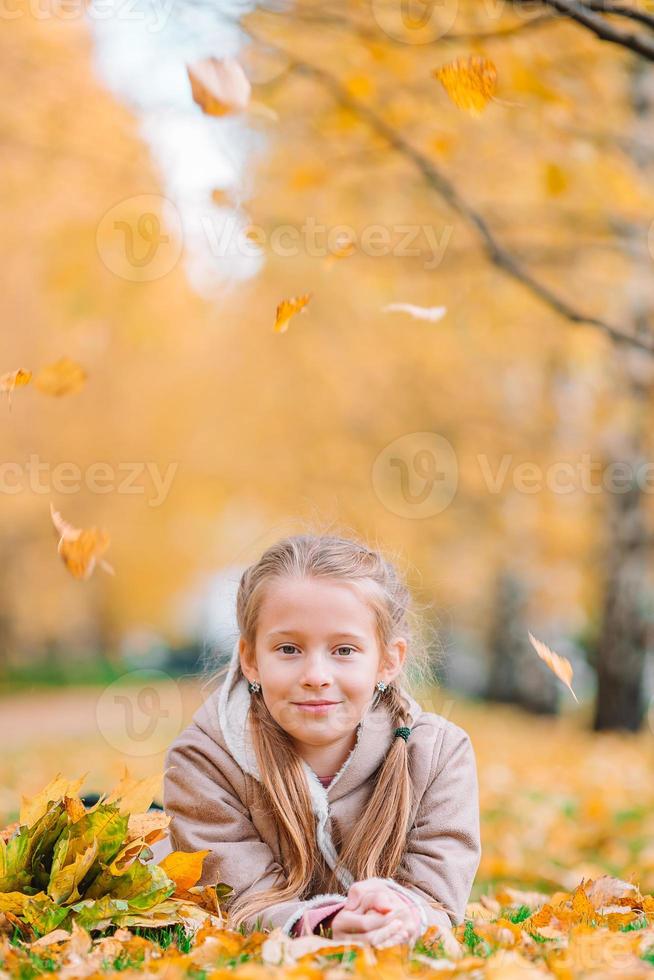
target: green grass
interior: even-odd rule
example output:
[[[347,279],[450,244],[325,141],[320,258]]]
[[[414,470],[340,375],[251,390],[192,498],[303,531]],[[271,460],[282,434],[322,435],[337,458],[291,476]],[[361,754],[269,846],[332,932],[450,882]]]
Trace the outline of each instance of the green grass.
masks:
[[[505,918],[514,924],[518,924],[528,918],[531,914],[531,909],[526,905],[522,905],[516,910],[506,910],[502,909],[500,913],[501,917]]]
[[[472,955],[483,957],[487,957],[492,951],[489,943],[477,934],[471,921],[466,921],[464,930],[463,945],[467,947],[468,951]]]

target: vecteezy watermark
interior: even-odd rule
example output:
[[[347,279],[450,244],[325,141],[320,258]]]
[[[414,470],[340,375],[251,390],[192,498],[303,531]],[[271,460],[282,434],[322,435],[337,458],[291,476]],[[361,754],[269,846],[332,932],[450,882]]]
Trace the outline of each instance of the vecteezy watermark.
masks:
[[[607,463],[593,459],[590,453],[582,453],[577,460],[558,460],[545,465],[531,461],[521,461],[514,465],[513,454],[503,454],[498,463],[492,463],[487,454],[477,454],[476,460],[488,493],[499,494],[508,487],[520,493],[535,494],[546,490],[556,494],[566,495],[580,492],[595,495],[606,493],[616,494],[625,493],[636,487],[644,493],[654,493],[654,461],[643,461],[635,465],[627,461],[612,461]]]
[[[482,485],[489,494],[496,495],[509,491],[531,495],[543,492],[566,495],[580,493],[596,495],[626,493],[635,488],[646,494],[654,493],[654,461],[644,460],[635,464],[628,461],[603,461],[593,458],[590,453],[583,453],[575,460],[556,460],[546,464],[528,460],[515,460],[513,454],[504,454],[498,458],[484,453],[465,458],[466,472],[474,477],[475,488]],[[440,434],[431,432],[413,432],[397,438],[378,453],[371,467],[371,480],[374,491],[381,503],[392,513],[412,519],[430,518],[446,509],[456,497],[459,481],[459,457],[451,443]]]
[[[397,257],[423,257],[423,268],[430,270],[440,266],[454,230],[454,224],[445,224],[439,229],[430,224],[369,224],[358,230],[351,225],[341,224],[331,226],[317,221],[315,217],[309,215],[300,226],[289,224],[277,225],[269,231],[258,225],[244,225],[238,216],[218,221],[214,215],[206,214],[199,218],[211,253],[217,258],[235,254],[251,257],[258,255],[263,247],[282,257],[294,257],[302,253],[312,257],[345,257],[355,252],[372,257],[392,256]]]
[[[181,219],[176,207],[169,199],[157,194],[143,194],[124,199],[110,207],[99,222],[96,234],[96,246],[100,259],[110,271],[121,278],[134,282],[151,281],[162,277],[172,270],[181,256],[183,247],[183,229]]]
[[[111,684],[102,692],[96,704],[96,721],[101,734],[109,745],[124,755],[144,757],[163,752],[179,733],[182,727],[183,707],[180,687],[165,671],[137,669],[126,673]]]
[[[441,435],[431,432],[415,432],[401,436],[382,449],[373,462],[371,475],[373,487],[378,498],[387,509],[398,516],[419,519],[433,517],[446,509],[455,497],[458,484],[458,466],[456,454],[450,442]]]
[[[0,20],[14,20],[24,16],[40,21],[57,20],[61,21],[88,20],[101,22],[110,20],[144,25],[150,34],[164,29],[175,6],[175,0],[0,0]]]
[[[0,494],[15,495],[28,491],[38,495],[65,494],[76,494],[83,488],[91,493],[102,494],[132,494],[145,496],[149,507],[160,507],[168,497],[179,466],[177,461],[168,463],[164,470],[154,461],[123,462],[116,464],[99,461],[93,462],[83,469],[77,463],[69,462],[52,463],[40,459],[39,454],[31,454],[25,462],[11,461],[0,461]]]
[[[385,34],[395,40],[409,44],[423,44],[430,43],[448,33],[453,27],[457,17],[459,8],[459,0],[371,0],[371,10],[375,21]]]
[[[432,43],[450,32],[454,27],[459,11],[459,0],[371,0],[371,9],[374,20],[383,32],[392,39],[403,43],[415,45]],[[511,19],[520,18],[527,20],[542,12],[542,3],[538,0],[524,0],[517,5],[508,0],[475,0],[476,15],[490,24],[496,24],[502,18],[510,15]],[[466,29],[462,25],[461,33]]]

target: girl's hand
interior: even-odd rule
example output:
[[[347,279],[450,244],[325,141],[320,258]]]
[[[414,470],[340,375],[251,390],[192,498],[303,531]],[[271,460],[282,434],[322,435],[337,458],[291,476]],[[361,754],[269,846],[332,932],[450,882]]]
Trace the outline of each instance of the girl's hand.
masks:
[[[380,947],[414,942],[420,934],[420,916],[416,907],[409,903],[380,879],[373,878],[354,883],[350,888],[345,906],[332,920],[332,937],[337,939],[352,938]]]

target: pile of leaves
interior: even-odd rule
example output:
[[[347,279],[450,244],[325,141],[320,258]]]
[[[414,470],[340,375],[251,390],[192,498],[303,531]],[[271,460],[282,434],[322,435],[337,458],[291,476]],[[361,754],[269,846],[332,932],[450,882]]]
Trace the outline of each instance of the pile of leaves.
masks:
[[[155,865],[150,845],[164,837],[170,819],[163,811],[149,810],[158,779],[134,780],[126,770],[115,789],[87,809],[78,793],[86,775],[74,782],[57,775],[37,796],[22,799],[18,821],[0,832],[0,916],[2,922],[16,928],[24,940],[33,941],[58,928],[68,933],[74,926],[88,931],[103,930],[110,926],[156,926],[182,924],[197,928],[212,914],[222,924],[220,901],[232,890],[224,885],[203,888],[197,885],[207,850],[192,853],[174,852]]]
[[[329,978],[339,980],[350,974],[371,979],[433,976],[434,971],[446,977],[492,978],[498,980],[537,980],[541,978],[644,978],[654,976],[654,897],[642,895],[635,884],[605,875],[595,880],[582,881],[571,893],[561,892],[550,895],[502,888],[468,905],[465,920],[445,942],[435,926],[430,928],[413,947],[402,946],[380,949],[356,942],[346,944],[314,935],[293,940],[278,929],[270,933],[233,931],[213,917],[192,933],[179,926],[160,930],[118,928],[110,935],[94,937],[74,920],[71,934],[59,928],[31,943],[0,929],[0,980],[17,977],[26,980],[45,973],[66,980],[120,971],[123,976],[165,976],[166,980],[215,980],[229,972],[251,980],[275,977]]]

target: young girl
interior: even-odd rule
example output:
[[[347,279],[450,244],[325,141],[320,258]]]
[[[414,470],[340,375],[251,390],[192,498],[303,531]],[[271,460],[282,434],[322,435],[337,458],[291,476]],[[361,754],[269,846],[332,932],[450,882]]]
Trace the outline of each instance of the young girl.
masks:
[[[364,941],[377,946],[412,943],[432,924],[448,937],[452,925],[462,922],[481,854],[476,762],[468,733],[439,714],[425,712],[401,684],[407,658],[424,666],[426,653],[410,648],[409,593],[390,563],[379,554],[347,538],[303,534],[280,540],[242,574],[237,595],[238,637],[224,683],[203,705],[166,754],[163,807],[170,816],[169,837],[176,850],[207,850],[201,884],[223,882],[233,886],[228,912],[233,928],[277,928],[293,936],[330,929],[333,939]]]

